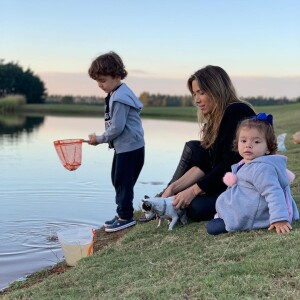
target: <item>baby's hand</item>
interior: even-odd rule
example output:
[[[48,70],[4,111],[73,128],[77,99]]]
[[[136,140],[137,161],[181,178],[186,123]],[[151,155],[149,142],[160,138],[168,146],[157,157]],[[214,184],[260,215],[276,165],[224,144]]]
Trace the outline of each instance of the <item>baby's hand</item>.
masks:
[[[269,230],[276,229],[276,231],[278,234],[283,233],[290,232],[292,230],[292,226],[286,221],[278,221],[280,222],[276,222],[270,225],[271,226],[267,229]]]

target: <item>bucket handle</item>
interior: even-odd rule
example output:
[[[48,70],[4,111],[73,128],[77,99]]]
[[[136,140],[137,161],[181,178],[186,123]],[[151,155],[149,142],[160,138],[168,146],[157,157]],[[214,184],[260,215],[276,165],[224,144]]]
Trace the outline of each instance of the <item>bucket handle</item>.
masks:
[[[90,256],[92,252],[94,243],[95,243],[96,239],[96,231],[93,229],[92,228],[93,240],[91,244],[88,249],[88,254],[86,255]]]

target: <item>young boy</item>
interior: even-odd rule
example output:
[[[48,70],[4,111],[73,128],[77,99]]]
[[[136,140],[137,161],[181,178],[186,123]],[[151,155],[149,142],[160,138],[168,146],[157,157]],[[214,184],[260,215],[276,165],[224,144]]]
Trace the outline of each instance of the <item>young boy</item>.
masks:
[[[113,232],[121,230],[136,224],[136,222],[133,218],[133,208],[134,186],[142,169],[144,162],[144,134],[140,114],[143,105],[135,95],[122,80],[127,76],[127,72],[121,58],[115,52],[109,52],[96,58],[92,63],[88,71],[90,77],[98,82],[98,86],[108,95],[105,99],[105,132],[101,135],[89,135],[89,144],[93,146],[104,143],[108,143],[109,147],[115,149],[112,165],[111,176],[113,185],[116,193],[117,215],[112,220],[106,221],[104,225],[106,232]]]

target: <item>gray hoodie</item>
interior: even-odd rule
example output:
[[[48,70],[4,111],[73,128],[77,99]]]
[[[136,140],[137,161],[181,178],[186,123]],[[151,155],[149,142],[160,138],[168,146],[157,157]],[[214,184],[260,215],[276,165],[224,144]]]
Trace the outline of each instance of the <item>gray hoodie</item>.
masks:
[[[279,221],[287,221],[291,223],[293,219],[295,220],[299,219],[299,213],[295,202],[291,195],[290,184],[286,170],[286,165],[287,157],[279,155],[267,155],[255,159],[244,165],[238,170],[239,164],[232,165],[232,172],[237,176],[237,182],[231,187],[230,187],[219,196],[216,203],[216,209],[219,217],[224,220],[227,231],[231,232],[256,229],[269,227],[272,223]]]
[[[98,143],[112,143],[116,153],[120,153],[132,151],[140,148],[145,145],[144,138],[144,133],[140,116],[140,113],[143,105],[135,95],[124,82],[118,89],[113,92],[110,98],[109,106],[111,121],[105,132],[101,135],[96,137]]]

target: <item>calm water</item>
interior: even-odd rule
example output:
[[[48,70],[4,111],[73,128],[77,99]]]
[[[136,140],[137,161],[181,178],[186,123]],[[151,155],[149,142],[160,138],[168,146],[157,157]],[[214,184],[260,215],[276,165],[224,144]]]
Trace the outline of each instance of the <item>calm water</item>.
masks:
[[[114,193],[110,180],[110,172],[113,150],[108,150],[107,145],[91,146],[83,143],[82,150],[82,164],[76,171],[70,172],[61,165],[52,142],[57,139],[86,138],[90,132],[102,133],[104,124],[100,118],[42,117],[18,117],[4,119],[0,116],[0,149],[1,153],[0,200],[0,289],[7,287],[9,283],[23,278],[27,275],[34,272],[53,265],[63,259],[62,251],[58,242],[49,240],[58,230],[83,224],[98,228],[102,226],[105,221],[115,215]],[[135,188],[134,206],[138,210],[140,201],[145,194],[153,195],[160,191],[164,188],[174,171],[180,156],[185,141],[198,138],[198,125],[194,123],[170,121],[143,120],[146,143],[146,155],[144,167]]]

